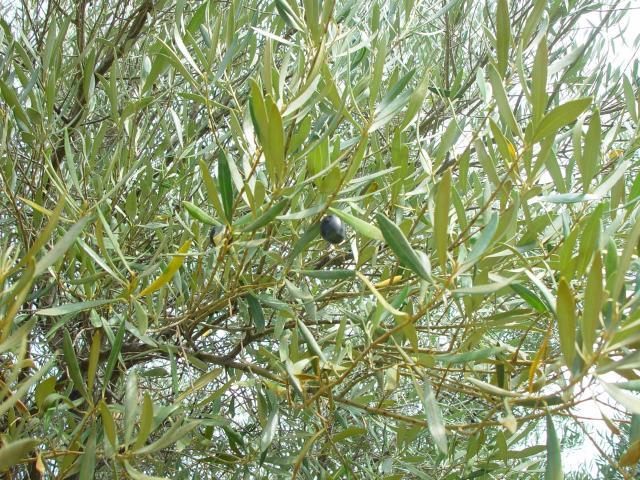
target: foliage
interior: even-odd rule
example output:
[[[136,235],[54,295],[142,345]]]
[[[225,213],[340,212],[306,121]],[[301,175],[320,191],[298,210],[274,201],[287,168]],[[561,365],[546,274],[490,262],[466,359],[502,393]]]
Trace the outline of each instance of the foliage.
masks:
[[[13,478],[439,478],[561,478],[565,425],[578,426],[575,409],[598,385],[628,413],[640,414],[638,391],[640,198],[638,65],[612,66],[610,27],[626,20],[632,2],[580,0],[410,0],[140,1],[62,1],[5,3],[0,33],[0,225],[0,363],[0,468]],[[630,479],[640,452],[634,429],[610,468]],[[319,236],[320,219],[335,214],[347,227],[347,240],[333,247]]]

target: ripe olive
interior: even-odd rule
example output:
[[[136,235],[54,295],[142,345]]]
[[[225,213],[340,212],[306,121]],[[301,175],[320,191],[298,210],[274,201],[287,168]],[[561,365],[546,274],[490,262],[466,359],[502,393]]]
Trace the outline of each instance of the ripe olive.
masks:
[[[338,244],[345,240],[346,234],[345,227],[341,219],[334,215],[328,215],[321,220],[320,227],[320,232],[323,239],[332,244]]]

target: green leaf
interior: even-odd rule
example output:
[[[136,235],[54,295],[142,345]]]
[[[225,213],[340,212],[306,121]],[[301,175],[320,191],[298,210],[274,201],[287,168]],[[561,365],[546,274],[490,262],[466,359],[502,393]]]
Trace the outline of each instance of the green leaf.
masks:
[[[61,305],[60,306],[37,310],[36,314],[44,316],[61,316],[76,313],[87,310],[114,303],[117,300],[94,300],[90,301],[80,302]]]
[[[102,421],[104,432],[113,449],[117,448],[117,430],[116,425],[110,412],[104,400],[100,400],[98,407]]]
[[[85,399],[89,400],[77,359],[73,346],[73,343],[69,333],[66,329],[63,329],[63,351],[70,377],[73,382],[75,387],[82,395]]]
[[[510,286],[516,293],[532,307],[537,311],[541,313],[548,311],[546,304],[533,292],[527,288],[522,285],[517,283],[510,284]]]
[[[496,212],[492,212],[489,221],[483,229],[479,237],[473,245],[471,251],[465,261],[465,265],[471,265],[484,254],[491,244],[498,226],[499,220],[498,214]]]
[[[16,269],[25,265],[30,259],[34,258],[38,251],[46,244],[58,223],[65,204],[65,199],[63,197],[57,201],[56,207],[49,216],[47,224],[41,231],[25,255],[24,254],[16,266]],[[37,204],[33,204],[33,206],[29,200],[28,204],[35,208]]]
[[[447,260],[448,236],[449,215],[450,205],[451,179],[451,169],[447,169],[444,173],[436,188],[434,219],[434,234],[438,259],[440,265],[444,268]]]
[[[576,351],[575,347],[576,337],[576,325],[575,300],[574,295],[569,285],[563,276],[559,281],[557,294],[556,309],[560,347],[567,367],[571,370]]]
[[[306,209],[291,213],[283,215],[279,215],[275,218],[282,221],[293,220],[299,220],[313,216],[320,212],[325,210],[327,206],[323,203]]]
[[[599,197],[593,194],[565,193],[563,194],[556,194],[540,196],[535,197],[530,199],[530,202],[534,203],[537,202],[544,202],[556,204],[569,204],[578,203],[595,200],[599,200]]]
[[[119,258],[125,267],[131,272],[132,271],[118,243],[118,239],[111,229],[110,225],[100,208],[98,208],[97,212],[103,229],[110,241],[113,248],[116,252]]]
[[[183,243],[183,244],[176,253],[161,275],[155,279],[152,283],[142,290],[138,295],[139,298],[150,294],[158,290],[168,283],[183,264],[186,258],[185,255],[188,251],[191,245],[191,240],[189,239]]]
[[[54,359],[51,359],[40,369],[36,373],[31,375],[16,388],[13,391],[10,396],[0,403],[0,417],[6,413],[10,409],[23,397],[30,391],[31,391],[33,387],[50,369],[54,363]]]
[[[295,99],[288,104],[286,109],[282,114],[282,116],[286,116],[290,115],[305,105],[306,102],[316,94],[316,90],[319,83],[322,77],[318,74],[317,74],[314,79],[306,84],[301,90]]]
[[[200,425],[202,421],[196,420],[198,421],[191,421],[184,423],[177,421],[166,431],[164,435],[154,442],[144,447],[139,449],[134,452],[135,455],[148,455],[164,449],[174,444]]]
[[[261,143],[265,149],[265,161],[273,165],[269,170],[275,173],[274,178],[277,182],[282,179],[285,172],[285,141],[283,125],[283,121],[278,106],[268,94],[265,98],[265,106],[268,122],[267,136],[261,139]]]
[[[490,383],[485,382],[472,377],[468,377],[467,380],[482,390],[496,396],[510,398],[516,398],[521,396],[518,393],[507,390],[503,388],[498,387]]]
[[[587,97],[569,101],[555,108],[545,115],[542,119],[532,135],[531,142],[536,143],[548,136],[557,134],[560,129],[575,121],[578,117],[592,102],[592,97]]]
[[[581,319],[581,329],[583,348],[584,352],[588,354],[593,353],[593,348],[596,338],[596,331],[599,325],[602,305],[604,299],[602,267],[602,259],[599,251],[597,251],[594,256],[588,276],[587,283],[584,295],[584,304],[583,313]]]
[[[351,437],[356,436],[360,436],[365,435],[368,431],[367,429],[359,427],[348,427],[343,430],[335,434],[331,437],[331,441],[335,443],[343,441]]]
[[[598,246],[601,233],[601,217],[604,210],[604,204],[600,204],[591,214],[582,227],[576,267],[578,275],[583,275],[595,251],[598,250]]]
[[[15,465],[21,462],[25,457],[29,455],[40,442],[39,440],[32,438],[25,438],[5,443],[0,449],[0,472],[5,472]],[[7,478],[12,478],[9,474]]]
[[[306,246],[318,236],[320,232],[320,227],[319,223],[316,223],[305,231],[305,232],[294,244],[292,249],[287,258],[287,262],[290,264],[304,250]]]
[[[533,7],[530,12],[523,27],[521,36],[523,45],[528,46],[532,38],[535,31],[538,27],[542,16],[548,3],[548,0],[535,0]]]
[[[460,125],[454,116],[447,126],[444,133],[441,137],[438,147],[435,153],[434,162],[434,167],[438,169],[462,132],[464,125]]]
[[[622,79],[623,83],[623,91],[625,99],[626,106],[628,111],[635,123],[638,123],[639,117],[638,106],[636,98],[633,91],[633,87],[627,75],[623,75]]]
[[[290,206],[291,202],[290,198],[283,198],[278,202],[274,204],[258,218],[244,227],[242,230],[248,232],[256,230],[268,224],[273,221],[273,220]]]
[[[547,413],[546,418],[547,442],[546,441],[547,455],[547,460],[545,472],[545,480],[563,480],[563,474],[561,460],[561,448],[551,416]]]
[[[248,305],[250,314],[255,328],[258,333],[263,331],[265,326],[265,319],[263,311],[259,301],[255,295],[249,293],[246,298]]]
[[[133,297],[132,301],[134,308],[136,320],[136,324],[141,334],[143,335],[146,333],[148,326],[148,316],[140,301],[134,298]]]
[[[204,161],[200,158],[199,163],[200,170],[207,192],[208,197],[210,201],[213,205],[220,219],[221,218],[226,218],[225,210],[221,203],[217,185],[210,173],[208,168]]]
[[[383,236],[386,242],[401,262],[424,280],[431,280],[430,273],[424,262],[410,244],[398,226],[381,213],[376,214],[377,221]]]
[[[231,177],[231,173],[226,155],[223,150],[220,149],[218,159],[218,180],[220,184],[220,191],[225,214],[228,223],[231,224],[233,213],[232,211],[234,198],[232,181]]]
[[[529,278],[532,282],[538,289],[542,295],[545,302],[548,308],[555,314],[556,310],[556,303],[555,299],[552,294],[543,282],[529,270],[526,270],[525,273]]]
[[[377,99],[384,71],[384,65],[386,57],[388,53],[387,48],[388,44],[388,40],[386,36],[382,36],[376,43],[375,58],[372,63],[373,63],[369,80],[369,108],[372,109]]]
[[[446,455],[448,451],[446,432],[444,420],[441,409],[436,400],[433,390],[429,382],[425,377],[423,388],[423,404],[429,430],[439,450]]]
[[[531,90],[532,96],[532,123],[535,128],[542,118],[547,104],[547,95],[546,91],[547,85],[548,53],[546,38],[543,36],[537,49],[534,61],[532,76],[532,86]]]
[[[311,351],[315,353],[320,359],[324,364],[327,360],[322,350],[316,341],[313,335],[306,325],[299,319],[297,319],[297,323],[300,330],[305,340]]]
[[[220,223],[211,216],[191,202],[187,201],[182,201],[183,205],[191,217],[195,219],[208,225],[220,225]]]
[[[500,179],[496,170],[496,167],[493,159],[488,153],[485,146],[482,140],[478,139],[475,142],[476,151],[478,159],[484,171],[488,178],[493,184],[497,186],[501,183]]]
[[[131,466],[129,462],[125,460],[123,463],[126,471],[128,475],[134,480],[169,480],[165,477],[150,476],[142,473]]]
[[[88,222],[92,220],[94,216],[86,216],[81,219],[68,230],[59,241],[55,244],[53,248],[47,252],[44,256],[40,258],[36,264],[34,276],[39,276],[62,256],[74,243]]]
[[[135,424],[135,420],[138,412],[138,382],[135,370],[130,370],[127,375],[125,384],[124,399],[124,429],[125,433],[124,438],[125,443],[129,444]]]
[[[268,119],[261,88],[253,79],[249,80],[250,92],[250,100],[249,104],[250,112],[255,132],[258,138],[259,139],[264,138],[268,130]],[[266,168],[270,168],[268,164]]]
[[[22,127],[29,129],[30,127],[30,121],[14,89],[0,79],[0,92],[6,103],[11,109],[17,120],[22,123]]]
[[[278,13],[289,26],[294,29],[300,31],[305,31],[304,24],[298,16],[287,2],[286,0],[275,0],[276,9]]]
[[[600,168],[601,131],[600,112],[596,109],[590,120],[589,125],[585,139],[584,150],[582,157],[582,161],[578,163],[582,176],[583,190],[586,194],[593,179]]]
[[[631,395],[626,393],[615,384],[605,382],[600,379],[600,383],[606,392],[626,409],[630,414],[640,415],[640,399],[635,395]]]
[[[275,436],[278,426],[279,416],[279,412],[277,404],[273,409],[270,414],[266,425],[262,433],[260,441],[260,451],[262,452],[266,451],[271,444]]]
[[[497,4],[496,19],[496,42],[497,58],[498,72],[502,78],[504,77],[507,69],[511,38],[511,31],[509,13],[507,0],[498,0]]]
[[[42,409],[45,405],[46,400],[49,395],[55,392],[57,380],[56,377],[50,377],[41,382],[36,386],[35,393],[35,397],[36,405],[38,409]]]
[[[618,263],[611,286],[610,298],[614,299],[618,299],[625,281],[625,277],[634,252],[637,248],[638,242],[640,238],[640,222],[637,217],[637,211],[636,213],[636,218],[632,230],[628,233],[625,246],[619,259]]]
[[[379,241],[385,241],[382,232],[376,227],[370,223],[336,208],[330,207],[329,211],[339,217],[354,229],[358,233],[368,238]]]
[[[185,390],[178,395],[175,399],[175,404],[178,404],[194,393],[198,391],[211,384],[214,380],[218,378],[222,372],[222,369],[218,368],[214,368],[200,376],[196,381]]]
[[[410,125],[413,119],[419,114],[427,92],[429,85],[432,80],[431,76],[425,72],[422,79],[410,96],[404,118],[399,127],[401,131]]]
[[[86,479],[94,478],[95,474],[96,458],[96,429],[94,424],[91,429],[88,437],[84,446],[84,451],[81,458],[80,465],[79,478],[88,478]]]
[[[87,369],[87,385],[89,397],[93,404],[93,397],[95,378],[100,355],[101,341],[101,330],[96,330],[92,337],[92,342],[89,355],[89,359]]]
[[[270,96],[263,97],[261,88],[254,80],[250,80],[250,97],[249,108],[255,131],[258,138],[262,146],[269,178],[276,184],[285,172],[284,157],[284,147],[285,149],[283,124],[281,115],[277,106]]]
[[[140,421],[140,425],[137,437],[133,447],[134,450],[138,449],[144,446],[152,430],[153,422],[153,403],[148,393],[145,393]]]
[[[496,101],[500,115],[511,131],[519,136],[522,136],[522,134],[509,103],[504,84],[499,73],[493,65],[488,65],[488,72],[489,80],[492,86],[493,91],[493,95]]]
[[[192,57],[184,43],[177,24],[174,27],[174,41],[178,49],[183,56],[199,76],[202,77],[203,75],[198,66]]]
[[[401,92],[413,76],[416,70],[411,70],[397,81],[389,90],[376,109],[374,113],[374,119],[368,129],[369,133],[373,132],[387,124],[399,110],[407,104],[411,96],[412,92],[408,90],[401,94]]]
[[[433,360],[449,364],[462,364],[474,361],[484,360],[494,356],[504,351],[504,347],[489,347],[473,351],[454,354],[449,354],[435,355]]]
[[[119,355],[123,342],[125,331],[125,323],[124,319],[123,319],[117,332],[114,341],[110,350],[109,356],[107,361],[107,365],[105,369],[103,381],[103,387],[102,389],[104,393],[109,383]]]
[[[496,277],[496,281],[492,283],[480,284],[470,287],[458,288],[452,291],[457,294],[468,295],[485,295],[494,293],[507,287],[514,281],[517,276],[507,277],[509,278],[503,278],[497,275],[493,275]],[[466,263],[464,265],[468,267],[472,264]]]

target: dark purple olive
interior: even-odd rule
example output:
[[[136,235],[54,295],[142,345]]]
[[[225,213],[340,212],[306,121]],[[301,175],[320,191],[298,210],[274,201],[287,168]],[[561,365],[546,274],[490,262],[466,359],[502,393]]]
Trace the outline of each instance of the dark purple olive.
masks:
[[[346,232],[345,227],[341,219],[334,215],[328,215],[321,220],[320,227],[320,232],[323,239],[332,244],[338,244],[345,240]]]

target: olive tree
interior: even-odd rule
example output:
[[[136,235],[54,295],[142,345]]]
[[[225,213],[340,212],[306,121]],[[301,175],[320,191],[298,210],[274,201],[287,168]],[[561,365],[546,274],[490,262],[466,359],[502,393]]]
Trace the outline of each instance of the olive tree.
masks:
[[[594,0],[273,0],[135,0],[15,0],[3,4],[0,37],[0,365],[0,469],[7,478],[185,478],[387,478],[563,478],[562,453],[579,441],[592,442],[611,475],[632,478],[640,454],[638,357],[640,345],[640,201],[638,62],[616,63],[622,46],[637,54],[638,41],[623,30],[636,11],[631,1]],[[587,401],[594,405],[590,421],[605,425],[625,448],[614,450],[594,436],[577,411]]]

